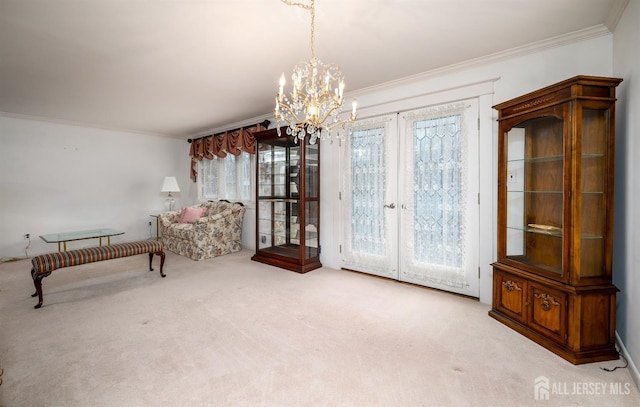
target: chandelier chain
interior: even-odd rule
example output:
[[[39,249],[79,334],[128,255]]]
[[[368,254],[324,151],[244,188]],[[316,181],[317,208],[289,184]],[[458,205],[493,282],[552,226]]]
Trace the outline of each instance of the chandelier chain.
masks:
[[[315,0],[310,0],[310,4],[305,4],[297,2],[292,2],[288,0],[280,0],[284,3],[290,6],[296,6],[310,11],[311,18],[310,37],[310,47],[312,59],[316,59],[315,44]]]

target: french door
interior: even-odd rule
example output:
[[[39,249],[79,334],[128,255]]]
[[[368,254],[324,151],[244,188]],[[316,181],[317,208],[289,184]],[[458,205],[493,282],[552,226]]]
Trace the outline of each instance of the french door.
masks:
[[[474,99],[458,103],[411,111],[365,120],[354,124],[349,137],[343,145],[342,168],[345,168],[342,189],[342,222],[343,228],[342,261],[345,268],[445,290],[475,297],[479,297],[478,256],[479,223],[478,188],[478,102]]]

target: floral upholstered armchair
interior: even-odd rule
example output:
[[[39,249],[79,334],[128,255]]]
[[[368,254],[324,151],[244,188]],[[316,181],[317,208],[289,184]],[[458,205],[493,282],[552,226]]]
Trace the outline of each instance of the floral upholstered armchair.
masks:
[[[173,211],[161,214],[159,220],[161,239],[166,249],[194,260],[203,260],[241,250],[241,233],[245,208],[242,203],[231,203],[224,200],[203,203],[193,206],[184,208],[180,211]]]

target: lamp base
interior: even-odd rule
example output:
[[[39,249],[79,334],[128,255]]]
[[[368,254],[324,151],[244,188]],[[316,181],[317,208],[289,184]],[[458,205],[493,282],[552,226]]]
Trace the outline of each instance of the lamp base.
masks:
[[[165,206],[167,209],[167,211],[173,211],[174,209],[174,207],[175,201],[173,197],[168,197],[165,202]]]

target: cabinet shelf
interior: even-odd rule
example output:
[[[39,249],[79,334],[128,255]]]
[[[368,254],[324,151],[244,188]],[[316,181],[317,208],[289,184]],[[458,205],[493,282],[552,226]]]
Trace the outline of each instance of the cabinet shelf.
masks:
[[[564,157],[560,155],[554,156],[548,156],[520,158],[513,158],[506,161],[509,163],[536,163],[555,162],[559,162],[563,161]]]
[[[300,200],[297,198],[278,197],[276,196],[260,196],[259,199],[261,202],[282,203],[296,203]]]
[[[528,227],[516,227],[510,226],[506,229],[510,230],[531,233],[562,238],[563,236],[563,230],[545,230]],[[601,235],[587,234],[581,234],[579,239],[602,239],[605,237]]]
[[[564,156],[560,155],[555,155],[553,156],[543,156],[520,158],[512,158],[506,161],[509,163],[534,163],[555,162],[564,160]],[[603,154],[582,154],[581,157],[582,159],[603,158],[606,156]]]
[[[561,191],[553,191],[547,190],[543,191],[537,190],[513,190],[509,189],[506,193],[511,194],[559,194],[561,195],[565,192]],[[602,191],[582,191],[579,193],[586,195],[602,195],[606,192]]]
[[[511,193],[530,194],[563,194],[563,191],[540,190],[509,190],[507,191],[510,195]]]
[[[509,230],[524,232],[544,235],[548,236],[552,236],[562,238],[563,234],[562,229],[555,230],[547,230],[531,227],[521,226],[523,227],[516,227],[510,226],[506,228]]]

